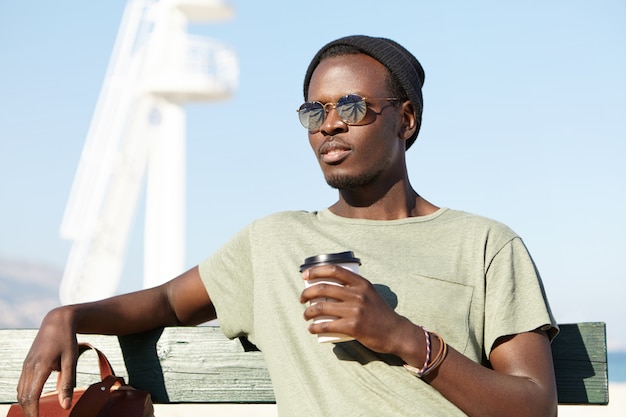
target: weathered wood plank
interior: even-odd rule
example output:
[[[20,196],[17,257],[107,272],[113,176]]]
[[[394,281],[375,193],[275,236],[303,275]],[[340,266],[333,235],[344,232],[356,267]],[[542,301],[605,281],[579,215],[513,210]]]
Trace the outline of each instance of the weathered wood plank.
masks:
[[[271,403],[275,401],[270,379],[261,352],[244,352],[239,341],[227,339],[218,328],[211,327],[165,328],[155,344],[160,332],[155,332],[123,338],[118,342],[118,337],[97,335],[79,335],[78,340],[92,343],[107,355],[117,375],[122,376],[136,388],[150,390],[155,402],[260,403]],[[22,363],[36,334],[34,329],[0,330],[0,403],[14,402]],[[79,361],[77,371],[77,386],[86,386],[98,380],[97,362],[92,352],[86,352]],[[52,375],[46,384],[45,391],[55,390],[56,376]],[[125,347],[126,359],[122,354],[121,345]]]
[[[217,327],[168,328],[142,334],[118,338],[113,336],[79,335],[78,340],[90,342],[106,353],[116,372],[137,388],[149,390],[157,403],[274,403],[274,397],[270,381],[261,352],[244,352],[239,341],[228,340]],[[579,323],[561,325],[561,333],[552,345],[560,404],[606,404],[608,400],[608,383],[605,323]],[[13,403],[22,363],[36,334],[36,329],[0,330],[0,403]],[[88,351],[78,364],[77,384],[83,387],[98,380],[96,356]],[[46,391],[55,389],[56,378],[53,374],[46,385]]]
[[[559,334],[552,344],[553,357],[557,381],[559,404],[596,404],[603,405],[608,404],[608,376],[606,334],[605,323],[593,322],[589,323],[561,324]]]
[[[136,335],[120,339],[125,352],[128,369],[131,374],[130,383],[137,388],[146,389],[155,394],[155,400],[161,402],[220,402],[271,403],[275,401],[270,378],[261,352],[244,352],[240,342],[236,340],[229,340],[216,327],[188,327],[184,328],[166,328],[156,344],[156,350],[147,362],[145,353],[154,345],[152,340],[144,335]],[[155,384],[156,378],[141,378],[144,372],[154,371],[161,364],[164,386]],[[150,335],[154,341],[158,333]]]

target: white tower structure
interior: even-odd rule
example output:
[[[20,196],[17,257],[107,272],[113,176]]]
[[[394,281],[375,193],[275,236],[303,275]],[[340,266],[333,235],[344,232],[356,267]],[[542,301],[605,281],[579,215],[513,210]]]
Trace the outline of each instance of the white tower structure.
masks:
[[[110,62],[91,123],[61,227],[61,236],[73,241],[60,289],[61,300],[63,304],[96,300],[115,294],[121,277],[128,239],[142,186],[146,176],[146,202],[144,248],[144,288],[156,285],[183,272],[185,249],[185,113],[182,106],[184,102],[228,99],[236,89],[238,80],[238,64],[234,52],[216,41],[187,33],[187,23],[217,21],[232,18],[234,11],[220,0],[128,0]]]

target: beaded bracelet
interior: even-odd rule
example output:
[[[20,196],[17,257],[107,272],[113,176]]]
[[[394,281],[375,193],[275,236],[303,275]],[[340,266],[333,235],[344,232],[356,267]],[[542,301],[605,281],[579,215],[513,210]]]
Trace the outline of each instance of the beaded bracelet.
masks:
[[[421,369],[416,368],[408,364],[404,364],[403,367],[416,376],[420,378],[429,374],[439,367],[445,358],[446,357],[448,348],[446,343],[441,336],[434,332],[427,332],[424,327],[420,326],[428,336],[426,336],[427,352],[425,364]],[[432,334],[439,339],[439,349],[431,363],[430,356],[431,342],[430,338]]]
[[[419,377],[421,377],[428,368],[428,363],[430,362],[431,350],[431,342],[430,333],[422,326],[418,326],[423,330],[425,338],[426,344],[426,354],[424,363],[421,369],[416,368],[410,365],[406,364],[403,365],[407,370]]]
[[[438,353],[432,361],[432,363],[428,365],[427,369],[422,373],[422,376],[426,376],[438,368],[441,364],[445,358],[447,354],[448,347],[446,343],[441,336],[433,332],[432,335],[435,335],[439,340],[440,347]]]

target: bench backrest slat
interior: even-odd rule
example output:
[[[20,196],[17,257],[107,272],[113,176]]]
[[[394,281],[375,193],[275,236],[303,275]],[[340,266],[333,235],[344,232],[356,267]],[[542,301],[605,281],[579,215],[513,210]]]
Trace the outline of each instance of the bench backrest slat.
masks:
[[[271,383],[261,352],[244,352],[239,340],[228,340],[218,328],[202,326],[166,328],[142,334],[123,337],[92,335],[79,335],[79,341],[88,341],[105,353],[111,362],[116,374],[123,377],[133,386],[151,391],[155,403],[274,403],[274,398]],[[552,347],[557,378],[559,404],[608,404],[608,389],[605,323],[579,323],[561,325],[561,333],[554,341]],[[0,329],[0,403],[11,403],[15,401],[17,383],[21,370],[21,365],[36,334],[36,329]],[[87,351],[78,363],[77,386],[86,386],[98,380],[97,362],[93,353]],[[53,374],[46,384],[45,391],[55,390],[56,378]]]
[[[566,324],[560,325],[561,332],[552,343],[553,358],[557,381],[559,404],[597,404],[604,405],[608,404],[608,377],[606,332],[605,323],[596,322],[588,323]]]

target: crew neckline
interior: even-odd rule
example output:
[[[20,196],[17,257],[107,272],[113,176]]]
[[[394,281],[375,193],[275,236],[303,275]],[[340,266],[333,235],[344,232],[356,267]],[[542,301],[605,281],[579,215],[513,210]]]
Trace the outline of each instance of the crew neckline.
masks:
[[[409,223],[419,223],[431,221],[439,217],[448,211],[448,208],[442,207],[433,213],[428,215],[389,220],[381,220],[367,219],[343,217],[332,213],[329,208],[318,211],[318,217],[323,221],[331,221],[351,224],[372,225],[393,225]]]

